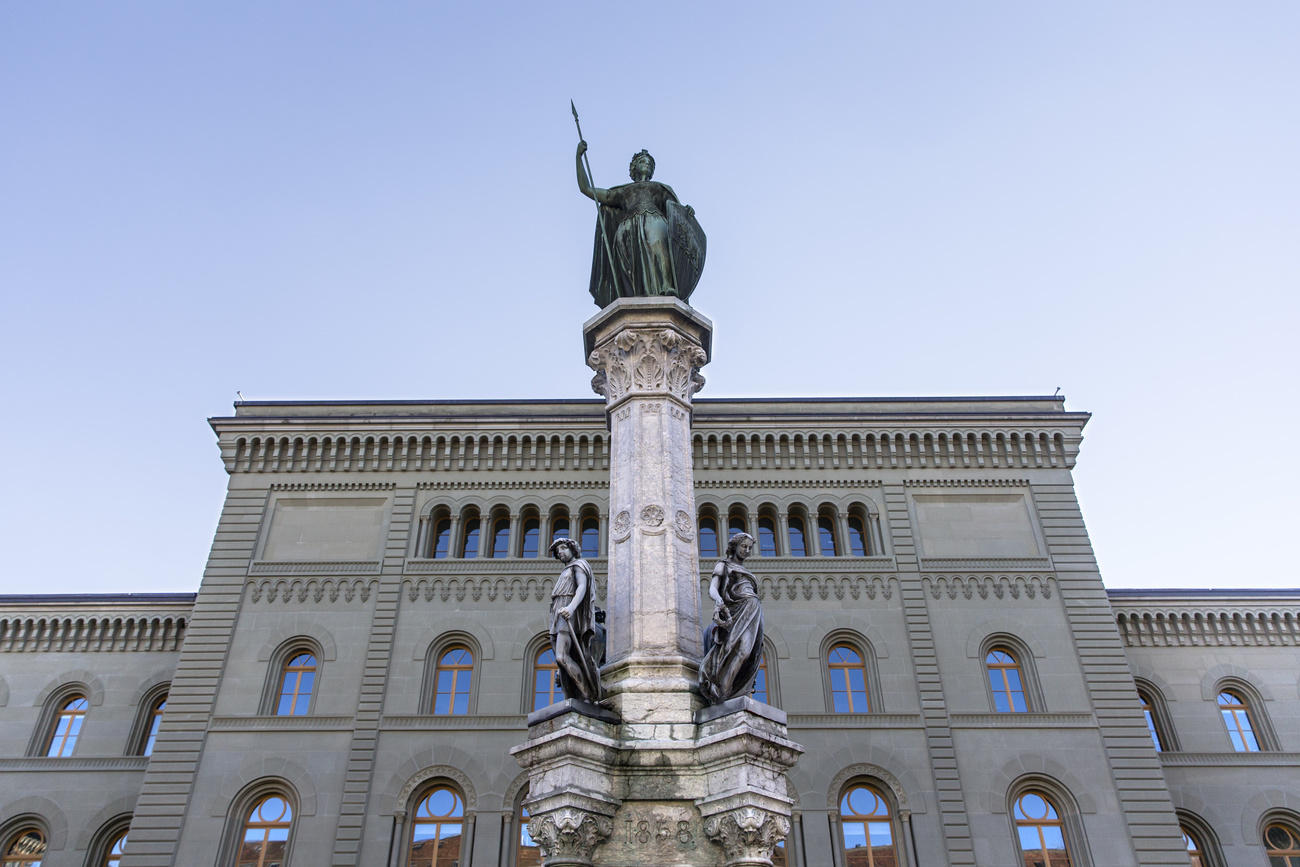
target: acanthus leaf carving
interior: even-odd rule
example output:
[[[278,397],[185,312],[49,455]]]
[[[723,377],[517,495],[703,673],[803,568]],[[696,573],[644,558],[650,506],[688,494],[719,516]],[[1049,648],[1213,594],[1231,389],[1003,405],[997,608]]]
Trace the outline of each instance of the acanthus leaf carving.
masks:
[[[590,864],[596,847],[607,840],[613,832],[613,821],[608,817],[571,807],[563,807],[547,813],[530,817],[528,824],[529,834],[540,847],[545,863],[557,861],[569,864]]]
[[[727,865],[770,865],[774,847],[790,833],[789,818],[754,806],[743,806],[707,818],[704,823],[704,832],[709,839],[724,850]]]

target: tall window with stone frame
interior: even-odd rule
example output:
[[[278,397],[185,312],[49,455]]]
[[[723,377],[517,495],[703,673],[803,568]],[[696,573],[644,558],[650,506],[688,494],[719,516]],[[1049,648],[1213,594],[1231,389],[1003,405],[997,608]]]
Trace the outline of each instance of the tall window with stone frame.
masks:
[[[522,535],[521,556],[528,558],[538,557],[540,553],[540,516],[535,508],[530,507],[521,513],[521,531]]]
[[[897,867],[901,864],[898,841],[900,836],[895,818],[896,812],[884,795],[882,788],[867,781],[857,781],[849,784],[841,795],[839,805],[840,841],[844,867]]]
[[[1204,820],[1187,810],[1179,809],[1177,816],[1191,867],[1227,867],[1218,839],[1209,825]]]
[[[804,514],[800,511],[792,510],[788,516],[788,531],[787,546],[788,556],[795,557],[807,557],[806,536],[806,524]]]
[[[600,543],[599,514],[593,509],[584,508],[580,520],[580,545],[583,558],[597,558],[600,554]]]
[[[137,717],[132,729],[128,752],[133,755],[150,756],[153,752],[166,703],[169,685],[163,682],[144,694],[137,711]]]
[[[452,644],[439,653],[433,677],[434,683],[432,713],[439,715],[465,715],[470,713],[470,704],[474,666],[474,654],[468,646],[461,644]]]
[[[458,790],[446,783],[438,782],[417,793],[410,815],[410,827],[406,842],[406,867],[457,867],[461,862],[461,846],[465,816],[464,799]]]
[[[701,559],[711,559],[720,557],[717,514],[710,508],[705,510],[701,510],[698,523],[698,541],[699,555]]]
[[[1071,867],[1072,863],[1064,824],[1060,812],[1047,793],[1032,789],[1023,793],[1015,800],[1012,811],[1022,858],[1026,867]]]
[[[90,704],[84,694],[76,693],[63,697],[60,701],[47,737],[43,754],[48,757],[67,757],[72,755]]]
[[[22,827],[7,836],[0,851],[0,865],[7,867],[41,867],[47,848],[47,841],[44,832],[34,825]]]
[[[539,649],[534,657],[533,672],[533,694],[532,709],[537,710],[562,701],[565,697],[559,683],[558,674],[558,667],[552,647],[548,644]]]
[[[508,514],[502,511],[495,511],[491,520],[491,536],[489,554],[494,559],[506,558],[510,556],[510,518]]]
[[[1235,688],[1227,688],[1219,692],[1217,699],[1218,708],[1234,750],[1238,752],[1253,752],[1261,750],[1260,742],[1255,730],[1250,707],[1242,691]]]
[[[989,649],[985,655],[985,665],[995,711],[1001,713],[1028,713],[1031,707],[1028,699],[1024,676],[1016,650],[1005,644],[999,644]]]
[[[831,707],[835,713],[869,713],[872,709],[868,672],[869,660],[861,645],[842,639],[831,646],[826,657],[826,667],[829,680]]]
[[[778,537],[779,522],[775,508],[769,504],[760,508],[757,524],[757,544],[759,556],[775,557],[779,554]]]
[[[453,522],[449,511],[445,507],[437,509],[433,512],[430,523],[429,549],[427,553],[428,557],[434,559],[444,559],[451,556]]]
[[[817,528],[820,556],[838,556],[844,552],[840,550],[839,537],[836,527],[836,519],[834,509],[828,506],[824,506],[819,509],[817,517]]]
[[[279,716],[298,716],[310,714],[314,695],[316,690],[319,664],[317,655],[312,648],[299,647],[285,654],[280,670],[279,687],[275,700],[273,714]]]
[[[462,514],[461,541],[459,549],[459,556],[464,559],[471,559],[479,557],[480,537],[482,521],[478,509],[469,506]]]
[[[1162,693],[1154,684],[1142,679],[1135,679],[1138,699],[1154,746],[1157,751],[1178,751],[1180,747],[1176,734],[1172,726],[1167,707]]]

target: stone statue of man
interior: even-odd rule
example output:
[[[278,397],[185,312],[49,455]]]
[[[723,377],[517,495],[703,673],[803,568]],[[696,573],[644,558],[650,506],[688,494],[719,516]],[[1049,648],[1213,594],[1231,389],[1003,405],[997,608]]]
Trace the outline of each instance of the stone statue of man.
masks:
[[[593,638],[595,634],[594,599],[595,584],[589,564],[579,556],[580,548],[574,540],[567,538],[555,539],[550,548],[551,556],[561,561],[563,567],[554,585],[551,599],[549,629],[561,687],[566,697],[595,703],[601,699],[602,691],[597,662],[592,653]]]

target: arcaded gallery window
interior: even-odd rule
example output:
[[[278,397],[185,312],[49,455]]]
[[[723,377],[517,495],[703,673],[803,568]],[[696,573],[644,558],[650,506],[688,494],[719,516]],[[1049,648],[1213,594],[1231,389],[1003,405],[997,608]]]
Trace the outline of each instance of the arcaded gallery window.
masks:
[[[532,709],[536,710],[561,701],[565,698],[557,677],[558,669],[553,649],[548,645],[537,653],[533,668],[533,696]]]
[[[599,556],[600,546],[599,517],[593,513],[582,516],[581,523],[580,544],[583,558],[595,558]]]
[[[788,518],[788,555],[794,557],[804,557],[807,553],[805,543],[805,523],[802,515],[791,513]]]
[[[72,755],[89,706],[87,699],[81,695],[73,695],[63,700],[53,721],[44,754],[48,757],[67,757]]]
[[[238,845],[235,867],[281,867],[285,864],[293,820],[293,810],[288,800],[278,794],[270,794],[257,801],[246,816]]]
[[[461,845],[464,816],[464,802],[459,792],[445,784],[437,784],[420,794],[413,809],[406,863],[407,867],[458,867],[461,856]]]
[[[862,517],[855,513],[850,513],[846,520],[848,535],[848,545],[850,553],[854,556],[867,556],[869,548],[868,547],[866,527]]]
[[[526,557],[537,557],[539,553],[540,525],[540,519],[535,512],[526,512],[522,522],[522,543],[521,556]]]
[[[463,519],[463,536],[459,554],[461,558],[477,558],[479,551],[479,537],[481,529],[481,520],[477,510],[467,510]]]
[[[1071,867],[1070,853],[1066,840],[1065,827],[1058,809],[1045,793],[1030,789],[1016,798],[1013,808],[1013,816],[1024,867]]]
[[[773,512],[769,509],[764,509],[760,514],[757,524],[758,534],[758,547],[760,556],[771,557],[777,556],[778,552],[777,543],[777,522]]]
[[[707,559],[719,557],[719,551],[716,516],[710,513],[700,515],[698,530],[699,557]]]
[[[842,553],[839,549],[835,525],[834,512],[824,509],[819,512],[817,520],[819,549],[820,556],[836,556]]]
[[[985,657],[987,674],[993,698],[994,710],[1000,713],[1026,713],[1029,709],[1021,667],[1010,647],[998,646],[991,649]]]
[[[862,652],[857,648],[845,642],[834,646],[830,651],[827,664],[830,677],[832,708],[837,713],[870,713],[866,665]]]
[[[0,862],[7,867],[40,867],[46,850],[46,840],[42,831],[35,827],[25,827],[12,834],[4,844],[4,854]]]
[[[510,539],[510,520],[508,516],[502,515],[494,518],[492,524],[492,537],[491,556],[495,559],[508,557],[510,553],[509,549]]]
[[[294,652],[286,659],[282,668],[279,691],[274,712],[277,716],[291,716],[305,715],[309,713],[316,680],[318,663],[316,655],[308,651]]]
[[[436,559],[444,559],[451,555],[452,520],[449,514],[444,513],[435,514],[432,520],[432,529],[430,544],[429,557]]]
[[[1300,831],[1293,822],[1272,822],[1265,828],[1264,837],[1270,867],[1300,867]]]
[[[900,863],[896,843],[897,836],[893,813],[888,802],[876,788],[865,783],[850,784],[841,797],[839,815],[845,867],[899,867]]]
[[[463,645],[453,645],[442,652],[439,656],[434,676],[434,690],[433,713],[440,715],[463,715],[468,714],[473,675],[474,657],[469,648]]]
[[[1261,749],[1251,717],[1250,707],[1240,691],[1233,689],[1226,689],[1218,694],[1217,703],[1225,726],[1234,750],[1238,752],[1253,752]]]

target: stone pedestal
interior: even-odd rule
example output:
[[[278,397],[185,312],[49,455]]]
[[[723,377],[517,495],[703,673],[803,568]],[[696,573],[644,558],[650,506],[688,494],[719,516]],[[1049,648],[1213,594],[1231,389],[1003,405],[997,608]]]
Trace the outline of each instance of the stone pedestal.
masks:
[[[529,774],[529,830],[550,867],[770,867],[773,847],[788,834],[791,805],[784,774],[803,750],[788,739],[783,712],[746,698],[704,709],[696,687],[702,648],[699,565],[692,469],[691,398],[705,382],[698,371],[710,358],[712,323],[685,304],[672,298],[635,298],[616,301],[584,325],[588,363],[596,372],[591,385],[606,398],[611,440],[609,567],[607,599],[607,663],[601,671],[608,710],[569,701],[530,715],[528,741],[511,751]]]

